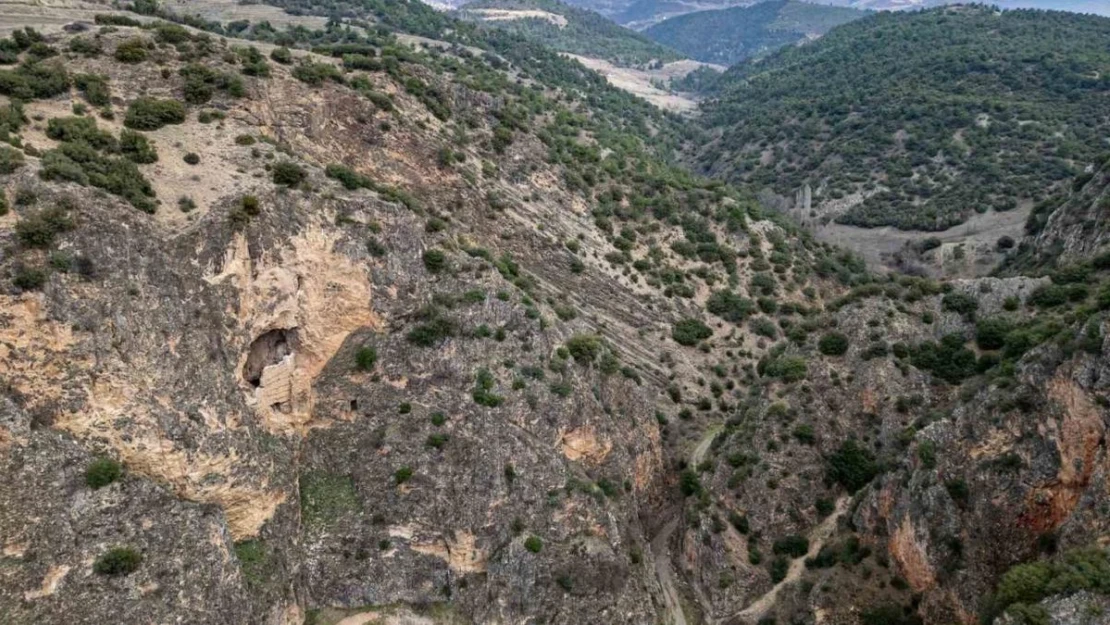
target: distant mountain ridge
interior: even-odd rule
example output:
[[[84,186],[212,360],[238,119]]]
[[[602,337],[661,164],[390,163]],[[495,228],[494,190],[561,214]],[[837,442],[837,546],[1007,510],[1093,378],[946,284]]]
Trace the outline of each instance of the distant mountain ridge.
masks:
[[[836,26],[864,17],[867,13],[856,9],[828,6],[792,0],[772,0],[747,7],[736,7],[714,11],[701,11],[668,19],[645,30],[644,34],[662,44],[678,50],[699,61],[731,65],[748,58],[761,56],[784,46],[791,45],[819,36]]]
[[[680,60],[682,55],[650,39],[646,36],[621,26],[593,11],[569,5],[557,0],[479,0],[461,6],[455,14],[464,19],[481,22],[525,36],[557,51],[605,60],[621,66],[643,65],[655,61],[666,62]]]
[[[619,23],[633,29],[643,30],[668,19],[693,12],[752,6],[759,3],[745,0],[631,0],[572,0],[571,4],[597,11]],[[1056,10],[1110,16],[1110,3],[1103,0],[998,0],[990,3],[1006,9],[1025,9]],[[948,0],[809,0],[816,4],[864,10],[918,10],[959,3]]]

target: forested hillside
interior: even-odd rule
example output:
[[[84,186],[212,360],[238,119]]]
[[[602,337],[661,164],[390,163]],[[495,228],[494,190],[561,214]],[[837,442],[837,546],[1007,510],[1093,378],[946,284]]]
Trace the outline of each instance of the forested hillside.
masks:
[[[1028,238],[1008,243],[1012,261],[1000,277],[947,281],[870,271],[860,256],[815,238],[760,202],[757,189],[693,174],[668,158],[698,137],[694,125],[617,89],[576,61],[517,33],[471,24],[412,0],[271,0],[266,5],[203,0],[226,18],[187,16],[143,0],[117,6],[98,4],[74,21],[72,5],[0,3],[0,24],[25,24],[0,40],[0,556],[0,624],[350,625],[824,623],[851,625],[1070,625],[1110,613],[1109,423],[1110,389],[1110,162],[1060,186],[1032,212]]]
[[[644,34],[656,41],[679,51],[699,61],[718,64],[731,65],[747,58],[761,56],[784,46],[795,44],[820,36],[834,27],[863,17],[866,13],[854,9],[825,6],[792,0],[769,0],[747,7],[737,7],[714,11],[700,11],[668,19],[645,30]]]
[[[666,62],[684,58],[681,54],[640,34],[620,26],[593,11],[574,7],[555,0],[481,0],[463,5],[458,12],[459,17],[477,21],[524,36],[557,51],[606,60],[624,66],[643,65],[653,61]]]
[[[806,182],[814,186],[816,203],[835,202],[848,208],[838,217],[843,223],[934,230],[962,222],[972,211],[1011,210],[1023,202],[1035,201],[1074,177],[1106,151],[1110,116],[1110,53],[1105,44],[1110,34],[1110,19],[1057,12],[1006,11],[970,6],[911,13],[881,13],[837,28],[813,44],[785,49],[762,62],[735,66],[718,83],[718,99],[706,108],[705,122],[715,138],[696,150],[695,158],[703,170],[791,194]]]

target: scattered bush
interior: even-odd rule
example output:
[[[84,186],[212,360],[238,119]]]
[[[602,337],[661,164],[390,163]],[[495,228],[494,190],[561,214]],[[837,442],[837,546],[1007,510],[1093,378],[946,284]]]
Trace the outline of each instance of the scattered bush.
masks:
[[[597,335],[576,335],[567,340],[566,347],[572,357],[580,364],[589,364],[595,361],[601,350],[602,344],[602,340]]]
[[[712,336],[713,333],[711,329],[698,319],[688,318],[675,323],[672,330],[672,338],[681,345],[688,346],[694,346],[699,342]]]
[[[292,187],[299,185],[308,176],[303,168],[296,164],[290,161],[283,161],[274,165],[272,171],[272,177],[275,184]]]
[[[397,485],[403,484],[411,479],[414,474],[414,470],[410,467],[404,466],[395,471],[394,476],[395,481]]]
[[[344,82],[342,73],[336,66],[326,63],[303,63],[295,67],[292,71],[292,75],[297,79],[312,86],[318,86],[329,80],[342,84]]]
[[[967,316],[973,314],[978,309],[979,305],[978,300],[974,297],[964,293],[958,292],[952,292],[945,295],[942,299],[942,310],[955,312]]]
[[[137,570],[142,562],[142,555],[137,551],[128,547],[116,547],[111,549],[94,562],[94,571],[99,574],[109,576],[121,576],[130,574]]]
[[[25,247],[45,249],[51,246],[56,236],[73,228],[75,224],[64,208],[60,206],[53,206],[36,212],[27,214],[15,224],[14,230],[17,240]]]
[[[840,356],[846,353],[849,347],[849,340],[847,336],[838,332],[830,332],[821,337],[818,343],[818,348],[821,353],[827,356]]]
[[[48,276],[45,270],[36,267],[20,266],[16,269],[12,282],[14,286],[24,291],[32,291],[41,289],[46,283]]]
[[[979,347],[986,350],[994,350],[1001,349],[1005,344],[1006,337],[1012,329],[1012,323],[1007,319],[1000,317],[992,317],[992,318],[981,320],[976,324],[976,341]]]
[[[493,393],[492,391],[495,384],[495,379],[488,369],[483,368],[478,371],[476,378],[476,383],[472,395],[473,400],[480,405],[488,407],[496,407],[503,403],[504,398]]]
[[[779,378],[786,383],[790,383],[800,381],[806,378],[808,371],[806,360],[802,357],[798,356],[779,356],[765,361],[761,361],[762,374],[771,377]]]
[[[373,369],[377,361],[378,356],[375,348],[371,346],[365,346],[358,349],[355,356],[356,367],[360,370],[365,371],[369,371]]]
[[[119,152],[136,164],[150,164],[158,161],[158,156],[154,146],[143,134],[125,128],[121,131],[119,142]]]
[[[277,63],[284,65],[288,65],[292,63],[294,59],[291,50],[286,47],[275,48],[271,53],[270,58]]]
[[[442,272],[447,266],[447,259],[446,255],[442,250],[436,249],[429,249],[424,252],[422,256],[423,263],[426,269],[430,273],[437,274]]]
[[[147,41],[140,38],[133,38],[119,44],[114,54],[114,58],[121,63],[132,64],[137,64],[146,61],[148,57]]]
[[[122,475],[122,466],[113,459],[103,457],[95,460],[87,467],[85,475],[86,484],[93,489],[99,489],[112,483],[119,479]]]
[[[772,550],[775,555],[786,555],[795,558],[803,556],[809,551],[809,542],[807,538],[799,535],[789,535],[776,540],[773,544]]]
[[[149,97],[143,97],[132,102],[125,115],[124,124],[128,128],[147,131],[156,130],[166,125],[183,123],[186,119],[186,112],[183,104],[175,100],[161,100]]]
[[[854,493],[867,484],[880,472],[880,467],[873,453],[854,439],[850,439],[842,443],[835,453],[827,459],[827,475],[829,480],[839,484],[847,489],[850,493]]]
[[[543,544],[541,539],[534,535],[530,535],[524,542],[524,546],[529,552],[538,553],[542,550]]]
[[[0,144],[0,175],[12,174],[25,164],[23,153],[19,151]]]
[[[183,158],[184,162],[190,165],[196,165],[200,163],[200,157],[195,153],[190,152],[190,153],[185,154]]]

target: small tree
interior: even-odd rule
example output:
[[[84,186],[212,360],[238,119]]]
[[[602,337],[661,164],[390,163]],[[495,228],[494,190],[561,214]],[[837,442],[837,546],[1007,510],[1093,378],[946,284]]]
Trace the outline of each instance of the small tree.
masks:
[[[434,274],[441,273],[447,266],[447,259],[446,255],[442,250],[436,249],[429,249],[424,252],[422,256],[423,263],[428,272]]]
[[[543,546],[542,540],[538,536],[530,535],[524,542],[524,547],[529,551],[533,553],[538,553],[542,550]]]
[[[377,353],[375,348],[371,346],[363,346],[357,351],[355,359],[357,368],[363,371],[369,371],[373,369],[377,360]]]
[[[95,561],[94,571],[99,574],[109,576],[118,576],[127,575],[137,570],[142,562],[142,555],[137,551],[129,547],[116,547],[111,549]]]
[[[698,319],[686,318],[674,324],[672,331],[672,338],[681,345],[688,346],[694,346],[699,342],[712,336],[713,333],[711,329]]]
[[[822,336],[818,344],[818,348],[821,353],[827,356],[840,356],[846,353],[849,347],[849,340],[847,336],[838,332],[831,332]]]
[[[86,483],[90,488],[95,490],[108,485],[118,480],[122,475],[122,466],[113,459],[103,457],[95,460],[87,467],[85,475]]]
[[[283,161],[274,165],[272,172],[273,182],[276,184],[293,187],[298,185],[308,176],[304,169],[292,162],[288,161]]]

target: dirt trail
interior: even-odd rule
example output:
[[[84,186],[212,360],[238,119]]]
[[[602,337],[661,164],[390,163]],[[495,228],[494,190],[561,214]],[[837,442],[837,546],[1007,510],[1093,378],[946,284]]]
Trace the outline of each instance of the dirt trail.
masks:
[[[667,611],[671,617],[668,625],[687,625],[687,621],[683,610],[680,596],[675,586],[669,550],[670,539],[680,520],[677,516],[667,523],[651,542],[651,548],[654,558],[654,566],[657,577],[663,592],[664,601]]]
[[[687,625],[688,622],[682,607],[681,597],[676,589],[670,554],[670,540],[682,517],[680,513],[666,523],[651,541],[651,549],[656,575],[663,591],[664,602],[670,617],[668,625]],[[720,426],[714,426],[707,430],[692,452],[689,461],[690,467],[695,467],[702,462],[720,430]]]
[[[809,534],[810,546],[805,557],[797,558],[792,561],[786,577],[769,591],[742,611],[734,615],[729,621],[737,621],[747,623],[757,623],[775,603],[780,590],[791,584],[797,582],[805,571],[805,558],[816,556],[826,541],[833,533],[837,525],[838,519],[847,512],[851,497],[845,496],[838,500],[834,512],[815,528]]]

